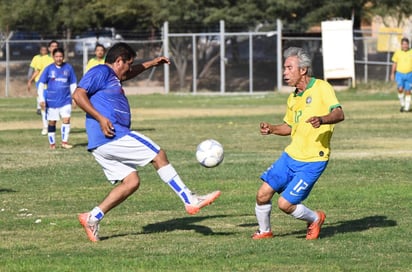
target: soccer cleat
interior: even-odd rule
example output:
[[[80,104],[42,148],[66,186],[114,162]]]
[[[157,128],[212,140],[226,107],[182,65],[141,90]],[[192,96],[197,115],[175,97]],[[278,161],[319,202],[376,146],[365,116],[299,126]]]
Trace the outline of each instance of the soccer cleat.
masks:
[[[326,218],[326,216],[324,212],[322,211],[316,211],[316,212],[318,216],[318,220],[309,224],[308,225],[307,231],[306,240],[313,240],[318,239],[320,234],[321,228]]]
[[[50,144],[50,150],[55,150],[56,149],[56,145],[54,144]]]
[[[66,142],[62,142],[61,147],[65,149],[70,149],[74,147]]]
[[[41,109],[37,109],[36,112],[37,115],[41,115]]]
[[[404,106],[401,106],[400,111],[400,112],[404,112],[405,110],[404,111]]]
[[[48,134],[48,129],[47,128],[43,128],[41,132],[41,136],[42,134],[43,136]]]
[[[78,215],[78,219],[81,225],[83,226],[90,241],[95,242],[99,241],[98,230],[99,232],[99,222],[98,222],[91,224],[90,224],[88,218],[89,220],[90,214],[88,213],[83,213]]]
[[[263,239],[273,238],[274,235],[273,235],[272,231],[264,232],[260,232],[262,231],[258,230],[250,237],[254,240],[258,240]]]
[[[195,203],[185,205],[186,212],[190,214],[191,215],[193,215],[197,213],[204,207],[213,203],[215,199],[216,199],[220,196],[221,192],[219,191],[215,191],[211,193],[203,196],[201,196],[193,195],[193,199],[195,199],[197,200],[193,202]]]

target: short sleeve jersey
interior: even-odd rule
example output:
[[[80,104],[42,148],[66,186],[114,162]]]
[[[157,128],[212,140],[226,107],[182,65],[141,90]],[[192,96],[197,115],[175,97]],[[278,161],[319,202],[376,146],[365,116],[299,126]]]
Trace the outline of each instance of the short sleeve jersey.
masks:
[[[42,55],[38,54],[39,55],[35,55],[32,59],[31,64],[30,62],[30,67],[36,70],[39,65],[41,64],[39,64],[41,61]],[[41,74],[40,73],[35,77],[35,81],[36,83],[39,79]]]
[[[38,76],[40,80],[40,78],[42,73],[45,68],[49,65],[53,63],[54,63],[53,57],[49,55],[43,55],[45,56],[41,56],[36,63],[36,66],[32,67],[35,69],[40,71],[40,72]]]
[[[44,93],[46,103],[47,107],[52,108],[58,108],[72,103],[72,101],[70,89],[70,85],[77,83],[77,79],[74,71],[72,66],[68,63],[64,63],[59,67],[53,63],[48,66],[44,69],[42,74],[39,80],[40,83],[47,84],[47,89]]]
[[[412,72],[412,49],[410,49],[407,51],[399,50],[395,51],[394,56],[393,54],[392,60],[395,64],[396,62],[396,71],[404,74]]]
[[[115,136],[110,138],[105,136],[102,131],[98,121],[88,114],[86,114],[86,130],[88,137],[88,150],[92,150],[104,144],[122,137],[126,135],[130,132],[131,118],[130,108],[128,100],[125,94],[120,81],[112,69],[106,65],[97,65],[89,70],[80,81],[78,85],[81,88],[85,89],[88,97],[93,107],[101,114],[110,120],[114,127],[115,131]]]
[[[313,128],[311,124],[306,122],[310,117],[326,115],[334,109],[340,106],[333,89],[331,85],[325,81],[319,79],[311,78],[306,90],[300,94],[292,93],[287,100],[287,111],[283,120],[291,127],[291,143],[285,148],[285,152],[294,159],[300,161],[307,162],[328,161],[330,152],[330,141],[335,125],[327,124],[322,125],[318,128]]]
[[[95,58],[92,58],[88,61],[85,71],[86,72],[92,68],[93,67],[100,64],[104,64],[105,62],[105,60],[103,59],[98,60],[98,59],[94,57]]]

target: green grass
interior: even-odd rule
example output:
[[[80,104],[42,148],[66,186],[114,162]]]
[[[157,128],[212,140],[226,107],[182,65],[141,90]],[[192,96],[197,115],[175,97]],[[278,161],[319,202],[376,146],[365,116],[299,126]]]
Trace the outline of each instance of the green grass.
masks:
[[[205,193],[219,188],[223,195],[212,205],[194,216],[187,215],[181,202],[169,188],[163,184],[151,166],[139,169],[142,183],[138,191],[118,207],[110,212],[101,223],[101,242],[94,244],[88,241],[76,218],[78,213],[90,210],[113,188],[105,179],[102,170],[86,150],[87,141],[83,125],[83,113],[78,109],[73,112],[73,126],[70,141],[75,145],[75,149],[50,151],[45,137],[40,135],[40,121],[34,110],[34,98],[16,98],[0,99],[0,271],[411,271],[411,203],[412,197],[410,181],[412,150],[410,143],[411,114],[400,113],[395,93],[373,93],[350,90],[337,93],[346,113],[346,120],[337,126],[332,143],[332,156],[328,167],[304,204],[314,209],[323,209],[327,215],[320,239],[315,241],[305,241],[305,224],[282,213],[274,207],[272,214],[272,226],[276,238],[254,242],[249,238],[257,227],[254,214],[255,194],[260,184],[259,176],[280,154],[289,141],[288,137],[260,136],[258,132],[259,121],[282,122],[286,94],[238,95],[222,96],[162,95],[130,96],[130,103],[134,110],[133,127],[150,137],[166,150],[169,158],[187,185],[196,192]],[[194,152],[197,144],[205,138],[215,138],[223,144],[225,149],[225,160],[219,167],[211,169],[202,168],[195,160]],[[19,124],[19,129],[13,129],[13,124]]]

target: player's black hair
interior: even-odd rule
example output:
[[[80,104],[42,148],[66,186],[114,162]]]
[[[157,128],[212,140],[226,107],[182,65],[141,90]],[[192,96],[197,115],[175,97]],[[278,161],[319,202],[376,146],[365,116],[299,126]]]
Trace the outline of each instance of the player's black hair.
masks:
[[[106,49],[103,44],[97,43],[96,42],[95,50],[99,47],[101,47],[105,52],[106,50]]]
[[[50,47],[52,43],[56,43],[57,45],[58,46],[59,46],[59,42],[56,40],[52,40],[48,43],[48,47]]]
[[[405,37],[401,39],[401,43],[405,42],[409,44],[409,39]]]
[[[132,47],[126,43],[122,42],[113,45],[108,51],[106,55],[105,62],[105,63],[112,64],[115,62],[118,57],[121,57],[124,62],[134,59],[136,57],[136,53]]]
[[[54,49],[52,53],[53,56],[57,53],[59,52],[63,54],[64,57],[64,49],[60,47],[59,47],[55,49]]]

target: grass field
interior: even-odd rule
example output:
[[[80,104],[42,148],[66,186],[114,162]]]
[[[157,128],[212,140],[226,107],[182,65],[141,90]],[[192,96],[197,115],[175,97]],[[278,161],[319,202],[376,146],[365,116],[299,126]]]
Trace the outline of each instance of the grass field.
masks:
[[[258,134],[259,121],[281,122],[285,108],[286,94],[239,95],[221,96],[161,95],[130,96],[130,103],[133,108],[133,127],[153,139],[167,151],[169,158],[187,185],[196,192],[204,193],[217,189],[222,191],[221,197],[212,205],[194,216],[187,215],[181,202],[169,188],[162,183],[150,165],[140,170],[142,184],[137,193],[107,215],[101,224],[101,242],[90,243],[77,220],[77,214],[89,210],[101,200],[111,188],[101,169],[86,150],[87,140],[83,126],[84,114],[78,109],[73,112],[73,124],[70,142],[75,145],[74,149],[49,151],[46,137],[40,135],[40,119],[34,112],[34,98],[18,98],[0,99],[0,271],[412,271],[411,257],[412,195],[411,185],[412,157],[411,135],[412,113],[400,113],[396,94],[363,92],[351,90],[337,93],[346,115],[346,120],[337,126],[332,143],[332,156],[328,167],[305,203],[311,208],[325,210],[327,218],[321,233],[321,240],[305,241],[306,224],[294,219],[274,208],[272,212],[272,226],[276,238],[254,242],[250,237],[257,227],[254,211],[256,189],[260,186],[259,176],[279,155],[289,141],[289,137],[270,136],[264,137]],[[197,144],[207,138],[215,138],[225,147],[225,160],[219,167],[211,169],[202,168],[195,160],[194,152]]]

